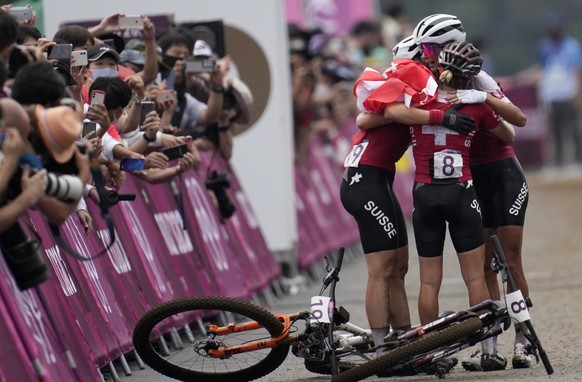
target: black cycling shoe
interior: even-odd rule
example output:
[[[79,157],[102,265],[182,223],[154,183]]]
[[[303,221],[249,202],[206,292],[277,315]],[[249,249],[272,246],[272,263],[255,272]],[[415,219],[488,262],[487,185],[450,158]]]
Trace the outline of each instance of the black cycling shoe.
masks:
[[[427,367],[424,371],[426,374],[439,376],[437,377],[442,378],[447,374],[458,364],[458,359],[455,357],[445,357],[447,358],[442,358],[436,361],[431,365]]]
[[[304,363],[307,370],[313,373],[325,375],[332,375],[331,368],[331,364],[329,360],[319,361],[313,360],[309,360],[305,359]],[[344,372],[356,366],[357,365],[352,363],[343,361],[339,361],[338,364],[339,373]]]

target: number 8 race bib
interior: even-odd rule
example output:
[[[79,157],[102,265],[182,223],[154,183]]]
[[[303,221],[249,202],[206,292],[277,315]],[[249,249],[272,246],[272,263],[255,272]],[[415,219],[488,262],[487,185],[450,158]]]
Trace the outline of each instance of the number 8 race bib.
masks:
[[[344,167],[358,167],[359,162],[361,158],[369,143],[370,142],[366,140],[357,145],[354,145],[351,151],[346,158],[344,162]]]
[[[462,170],[463,168],[463,160],[462,155],[460,151],[450,150],[445,150],[438,152],[434,153],[434,163],[433,174],[435,179],[439,179],[460,178],[463,174]]]

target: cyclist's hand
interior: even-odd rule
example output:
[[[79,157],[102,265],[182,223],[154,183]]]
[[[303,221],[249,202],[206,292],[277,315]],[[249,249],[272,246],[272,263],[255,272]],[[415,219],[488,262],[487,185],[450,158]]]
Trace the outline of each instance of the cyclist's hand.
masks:
[[[457,90],[456,95],[452,97],[452,98],[448,100],[450,103],[454,103],[456,104],[461,103],[466,104],[481,103],[485,103],[487,99],[487,94],[486,92],[473,89],[467,89],[465,90]]]
[[[475,122],[474,118],[464,114],[457,111],[465,105],[459,104],[460,105],[455,105],[444,111],[444,120],[442,126],[446,127],[452,130],[459,132],[460,134],[467,135],[475,128]]]

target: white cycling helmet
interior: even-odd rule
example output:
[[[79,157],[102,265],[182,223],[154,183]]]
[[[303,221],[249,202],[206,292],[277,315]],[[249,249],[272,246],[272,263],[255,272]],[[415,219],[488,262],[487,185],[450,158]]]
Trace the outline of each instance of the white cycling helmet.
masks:
[[[456,16],[447,14],[433,14],[420,21],[413,31],[414,41],[419,45],[425,43],[434,43],[442,45],[451,42],[464,42],[466,38],[466,33],[461,22]]]
[[[412,35],[405,38],[395,45],[392,50],[393,54],[393,59],[412,59],[420,53],[420,47],[415,43],[413,35]]]

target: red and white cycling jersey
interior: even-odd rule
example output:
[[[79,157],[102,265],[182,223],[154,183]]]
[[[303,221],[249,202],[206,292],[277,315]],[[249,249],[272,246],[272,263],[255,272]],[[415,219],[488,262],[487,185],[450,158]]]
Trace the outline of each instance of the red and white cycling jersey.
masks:
[[[504,143],[488,131],[484,130],[479,132],[475,135],[471,149],[471,165],[486,164],[516,156],[512,146]],[[484,91],[505,102],[511,102],[505,95],[499,85],[490,75],[482,70],[471,82],[471,87],[477,90]]]
[[[410,130],[408,126],[396,123],[391,123],[384,126],[377,127],[358,134],[360,138],[354,142],[354,146],[344,162],[344,167],[356,167],[360,164],[372,165],[386,169],[395,172],[395,164],[402,156],[407,149],[411,141]]]
[[[469,158],[473,137],[477,131],[486,131],[497,127],[502,119],[486,104],[467,104],[458,111],[474,118],[476,127],[471,133],[466,136],[442,126],[419,125],[411,126],[413,152],[416,168],[415,181],[423,183],[450,182],[463,182],[472,179],[469,167]],[[422,109],[436,109],[445,110],[452,106],[444,101],[448,96],[447,94],[439,94],[439,101],[427,105]]]

